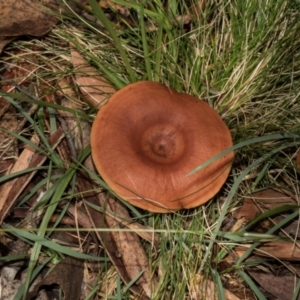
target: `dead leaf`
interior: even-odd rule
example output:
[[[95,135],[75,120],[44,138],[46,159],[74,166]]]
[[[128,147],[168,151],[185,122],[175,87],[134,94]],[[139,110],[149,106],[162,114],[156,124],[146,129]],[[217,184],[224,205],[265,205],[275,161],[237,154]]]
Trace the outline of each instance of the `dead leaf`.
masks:
[[[76,82],[78,85],[83,96],[88,103],[95,107],[100,108],[116,90],[108,81],[86,62],[82,56],[71,46],[71,53],[72,61],[74,66],[76,77]]]
[[[297,154],[296,159],[296,166],[299,170],[300,168],[300,150]]]
[[[3,221],[10,208],[14,205],[17,198],[32,178],[36,173],[36,171],[34,171],[18,177],[14,179],[7,182],[0,187],[0,225]],[[41,166],[47,158],[47,156],[33,149],[28,146],[26,146],[11,170],[10,174],[25,170],[25,169],[35,167]],[[61,129],[59,129],[51,135],[48,141],[51,146],[52,146],[53,150],[61,140],[64,135]],[[34,135],[31,140],[33,143],[37,140],[37,136]]]
[[[244,217],[247,222],[251,221],[262,212],[269,210],[288,204],[297,204],[296,200],[294,195],[287,190],[274,188],[270,188],[254,193],[245,199],[243,205],[232,213],[235,218],[238,219]]]
[[[0,299],[14,299],[14,297],[20,287],[22,283],[22,279],[17,275],[21,273],[22,268],[24,268],[25,260],[22,259],[11,262],[7,262],[0,270]],[[23,255],[27,254],[30,248],[29,244],[21,240],[13,240],[13,241],[5,239],[4,240],[8,247],[8,249],[11,249],[7,254],[12,256],[20,254]],[[0,247],[3,247],[2,243]]]
[[[18,154],[17,144],[15,138],[5,130],[11,131],[15,133],[18,126],[18,122],[15,109],[7,100],[0,96],[0,175],[3,175],[8,168],[13,164]]]
[[[137,222],[120,218],[120,216],[114,213],[110,213],[109,211],[105,212],[111,217],[124,226],[131,229],[134,232],[139,235],[142,239],[147,241],[153,245],[156,250],[159,248],[160,240],[159,236],[154,232],[150,232],[154,229],[153,228],[145,226]]]
[[[122,231],[124,225],[108,215],[106,215],[106,220],[108,227],[114,229],[111,234],[117,247],[112,254],[121,258],[124,264],[126,273],[130,276],[131,279],[136,278],[137,274],[142,274],[136,282],[143,290],[147,296],[151,299],[156,287],[156,279],[151,273],[148,262],[148,258],[138,236],[134,232]],[[122,216],[125,220],[129,220],[130,218],[128,211],[119,201],[111,197],[107,200],[104,194],[100,194],[100,201],[102,207],[105,207],[118,216]],[[115,231],[115,229],[120,229],[120,231]]]
[[[9,43],[15,39],[14,37],[1,37],[0,35],[0,55],[2,51],[5,46],[9,44]]]
[[[16,133],[21,132],[25,123],[27,122],[26,118],[20,119],[17,118],[17,113],[15,107],[7,101],[4,97],[0,97],[0,175],[3,175],[15,161],[18,156],[18,146],[17,139],[7,132],[5,131],[10,131]],[[20,62],[22,63],[17,63],[12,67],[7,67],[4,72],[1,73],[1,80],[0,85],[1,91],[8,92],[12,92],[15,88],[14,84],[28,84],[27,80],[29,75],[33,70],[33,66],[26,62]]]
[[[215,300],[219,299],[215,284],[213,281],[206,279],[202,276],[198,274],[197,274],[192,277],[191,277],[189,281],[189,285],[190,295],[192,300]],[[226,300],[239,300],[239,298],[237,297],[227,289],[223,289],[224,294]]]
[[[11,93],[15,91],[17,86],[26,90],[28,86],[32,83],[32,78],[29,77],[37,70],[38,61],[35,59],[34,63],[29,63],[26,61],[17,62],[12,65],[14,66],[7,67],[4,72],[1,73],[1,91]],[[1,120],[0,126],[16,133],[20,132],[28,121],[25,117],[20,120],[20,117],[17,121],[15,114],[15,109],[12,110],[12,106],[5,98],[1,96],[0,99],[0,118],[7,118],[11,119],[8,126],[3,125]],[[25,112],[30,116],[37,110],[37,106],[32,104],[30,109]],[[22,56],[24,53],[17,51],[19,52],[12,55],[17,55]],[[37,56],[33,56],[30,58],[34,59]],[[8,111],[9,115],[6,115]]]
[[[39,2],[31,0],[12,0],[8,1],[4,0],[0,0],[0,46],[2,46],[0,49],[0,53],[5,45],[15,38],[24,35],[41,36],[45,34],[50,31],[53,26],[58,22],[58,19],[54,17],[54,15],[50,13],[46,6],[42,4],[53,4],[54,2],[50,0],[48,1],[41,1]]]
[[[232,213],[233,217],[238,220],[243,219],[244,222],[247,223],[251,221],[261,213],[260,209],[257,206],[253,200],[254,199],[248,198],[246,198],[243,203],[244,204]]]
[[[129,219],[129,215],[126,209],[122,208],[122,204],[111,198],[106,199],[105,195],[100,195],[90,192],[83,192],[86,191],[91,191],[95,189],[90,180],[81,175],[78,179],[79,190],[84,196],[86,207],[94,228],[112,228],[112,231],[96,231],[97,235],[111,261],[114,265],[123,281],[128,284],[130,282],[139,275],[140,276],[130,288],[132,292],[139,295],[140,299],[150,299],[156,288],[156,280],[155,276],[151,274],[149,267],[147,256],[137,235],[133,232],[122,231],[123,227],[121,224],[107,214],[103,215],[89,206],[88,203],[99,206],[99,201],[101,207],[122,216],[125,219]]]
[[[296,197],[289,191],[284,189],[274,188],[270,188],[252,194],[244,200],[243,205],[236,210],[232,212],[232,216],[237,220],[232,226],[231,231],[234,231],[239,229],[243,223],[247,224],[256,218],[260,214],[287,204],[293,205],[297,205]],[[277,217],[271,218],[273,222],[277,223],[284,217],[280,216],[275,216]],[[298,232],[298,228],[294,228],[294,225],[290,224],[289,226],[289,230],[294,232]]]
[[[294,292],[295,291],[298,280],[296,276],[289,275],[285,276],[278,276],[271,274],[259,272],[250,271],[249,273],[260,285],[262,287],[269,293],[271,294],[278,299],[283,300],[289,300],[293,298]],[[294,299],[300,299],[300,295]]]
[[[128,17],[130,14],[130,12],[128,8],[125,7],[127,6],[123,6],[115,3],[115,1],[109,0],[103,0],[99,3],[102,9],[111,9],[113,11],[117,12],[126,17]]]
[[[81,287],[83,279],[83,262],[84,261],[69,257],[67,257],[56,265],[50,273],[46,275],[44,279],[35,286],[34,290],[27,295],[27,300],[31,299],[38,296],[39,290],[43,287],[50,286],[56,284],[61,287],[64,294],[64,300],[74,299],[75,300],[80,299],[81,293]]]
[[[296,261],[300,261],[300,246],[292,242],[279,241],[275,241],[273,242],[268,242],[264,243],[256,248],[253,252],[259,256],[275,258],[282,260]],[[245,245],[236,246],[234,249],[234,253],[235,253],[237,257],[241,257],[244,253],[244,252],[253,245],[249,244],[243,244]]]
[[[262,209],[262,211],[265,211],[280,207],[281,206],[289,204],[297,204],[296,197],[292,193],[285,189],[274,188],[270,188],[253,194],[251,197],[251,199],[255,200],[260,206]]]
[[[114,265],[123,281],[127,284],[136,279],[135,283],[130,286],[131,291],[138,295],[140,300],[151,298],[155,290],[156,284],[156,278],[151,272],[148,262],[148,258],[139,238],[135,232],[123,231],[124,227],[123,220],[130,220],[130,216],[125,207],[118,201],[110,197],[106,198],[103,193],[99,194],[97,187],[85,172],[79,172],[77,178],[77,183],[76,187],[77,191],[85,200],[86,211],[88,212],[92,226],[86,224],[88,228],[95,227],[93,228],[113,229],[110,231],[96,231],[97,236],[101,242],[107,254]],[[66,129],[68,130],[69,139],[68,147],[73,148],[76,143],[78,152],[89,144],[89,131],[84,131],[89,125],[83,120],[78,123],[77,119],[72,118],[64,112],[58,111],[65,120]],[[64,107],[75,108],[78,112],[81,108],[80,104],[72,101],[68,101],[68,97],[65,97]],[[91,208],[86,202],[92,203],[93,205],[102,207],[104,211],[108,211],[110,213],[102,213]],[[85,162],[85,166],[95,172],[91,158],[92,157],[88,157]],[[70,149],[61,149],[63,145],[58,148],[59,153],[65,155],[64,153],[70,153]],[[63,156],[66,160],[70,160],[70,154],[67,157]],[[115,213],[116,217],[110,215]],[[58,83],[63,86],[63,82]],[[71,212],[76,215],[74,210]]]
[[[272,189],[267,189],[256,193],[245,199],[243,205],[238,209],[232,213],[237,220],[236,224],[232,226],[234,228],[239,221],[245,219],[246,223],[251,221],[260,214],[287,204],[292,205],[297,205],[296,197],[290,191],[277,188]],[[298,245],[292,242],[275,241],[261,244],[253,253],[260,256],[277,258],[283,260],[300,261],[300,250]],[[299,226],[298,222],[293,222],[282,228],[284,232],[296,236],[299,234]],[[245,253],[245,248],[250,248],[249,244],[245,245],[241,245],[234,248],[234,252],[239,258]],[[285,217],[279,215],[271,218],[273,223],[278,223]]]

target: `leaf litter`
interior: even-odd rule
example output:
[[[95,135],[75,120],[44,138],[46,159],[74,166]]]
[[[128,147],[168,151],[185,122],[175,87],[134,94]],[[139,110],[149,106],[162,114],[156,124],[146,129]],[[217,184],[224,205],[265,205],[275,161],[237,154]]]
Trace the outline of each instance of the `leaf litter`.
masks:
[[[90,238],[91,244],[97,246],[100,240],[103,250],[94,252],[101,255],[106,254],[114,265],[123,281],[128,284],[135,280],[130,287],[132,291],[142,299],[150,298],[157,287],[158,278],[154,276],[149,264],[145,249],[134,229],[138,232],[148,228],[138,223],[133,222],[126,208],[112,197],[108,197],[91,180],[89,172],[81,170],[78,174],[78,180],[73,189],[86,201],[70,206],[66,210],[74,219],[75,224],[79,224],[84,228],[98,228],[115,229],[109,232],[96,231],[96,236],[91,234]],[[42,98],[47,103],[64,106],[76,111],[86,112],[86,108],[75,101],[78,97],[72,88],[68,90],[70,83],[78,86],[81,94],[81,99],[93,106],[101,107],[109,97],[116,89],[97,71],[89,65],[72,45],[66,44],[71,49],[70,54],[76,74],[73,78],[66,81],[59,79],[57,83],[57,90],[54,97],[47,95]],[[65,167],[69,168],[78,161],[78,156],[88,143],[89,122],[76,117],[72,114],[58,108],[46,113],[45,128],[48,134],[47,139],[53,150],[57,152],[64,161]],[[286,191],[270,189],[258,194],[252,194],[250,198],[245,198],[242,208],[231,214],[238,222],[234,222],[230,232],[236,232],[257,218],[260,214],[287,204],[298,205],[296,196]],[[13,219],[9,214],[17,203],[18,197],[37,175],[33,172],[7,182],[1,188],[0,215],[1,221]],[[264,242],[253,251],[250,258],[264,256],[290,261],[299,259],[298,247],[295,242]],[[48,32],[57,22],[56,18],[49,17],[43,26],[35,28],[36,24],[41,25],[40,19],[46,16],[37,12],[35,21],[29,26],[24,26],[24,31],[13,31],[8,19],[3,18],[8,25],[0,28],[2,46],[19,36],[26,35],[41,36]],[[29,168],[43,166],[48,157],[26,146],[19,154],[17,159],[6,166],[6,175]],[[290,293],[283,286],[285,281],[284,276],[250,271],[249,274],[269,293],[281,299],[289,299]],[[61,266],[71,275],[74,261],[69,257],[54,266],[52,275],[44,277],[33,292],[35,296],[40,285],[55,283],[60,285],[63,290],[64,296],[68,298],[70,289],[66,282],[62,281],[59,275]],[[211,280],[204,284],[202,279],[190,280],[191,296],[200,297],[201,292],[196,288],[201,285],[207,286],[207,298],[212,299],[216,298],[215,284]],[[270,218],[271,223],[261,224],[262,228],[253,226],[256,230],[265,232],[270,229],[272,224],[279,224],[287,215],[280,214]],[[298,236],[298,221],[281,228],[282,236],[290,235],[294,237]],[[154,241],[155,248],[159,248],[159,238],[154,234],[140,236],[148,242]],[[237,246],[233,250],[235,257],[242,257],[245,251]],[[20,13],[23,4],[27,4],[30,10],[34,2],[28,1],[18,2]],[[117,6],[113,8],[128,17],[128,9]],[[84,164],[87,169],[94,171],[91,160],[87,159]],[[293,290],[292,276],[288,276],[287,283],[288,289]],[[237,299],[234,295],[228,296],[231,292],[225,289],[226,299]],[[300,156],[298,151],[294,165],[299,168]],[[59,120],[56,124],[56,130],[53,132],[53,116]],[[39,143],[37,136],[32,135],[32,143]],[[203,7],[195,9],[197,15],[201,14]],[[271,286],[264,283],[272,280],[277,283]],[[67,207],[67,201],[62,201],[60,208]],[[84,236],[78,232],[78,240],[84,240]],[[132,232],[122,231],[125,227],[131,228]],[[9,129],[7,125],[1,122],[2,127]],[[59,176],[62,172],[57,171],[55,175]],[[81,277],[74,281],[79,284]],[[60,220],[68,216],[62,214]],[[205,7],[205,0],[200,4]],[[85,244],[84,251],[89,248]],[[2,9],[2,16],[6,12]],[[272,199],[272,201],[263,201],[267,199]],[[252,246],[245,243],[245,247]],[[25,10],[29,15],[32,12]],[[297,275],[299,270],[294,270]],[[13,131],[16,127],[10,127]],[[85,221],[88,215],[89,221]],[[84,279],[88,283],[86,275]],[[44,89],[47,84],[43,83]]]

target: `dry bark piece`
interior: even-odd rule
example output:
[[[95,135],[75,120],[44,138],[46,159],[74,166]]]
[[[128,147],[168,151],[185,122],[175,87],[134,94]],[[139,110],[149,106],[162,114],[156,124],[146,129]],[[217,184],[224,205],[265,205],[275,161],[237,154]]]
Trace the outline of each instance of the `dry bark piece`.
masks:
[[[146,210],[165,213],[183,208],[190,208],[198,206],[211,199],[221,188],[228,176],[233,158],[232,152],[215,161],[205,168],[190,176],[186,176],[192,169],[232,146],[232,138],[229,130],[219,115],[207,103],[190,95],[177,92],[157,82],[142,81],[127,86],[114,94],[98,113],[92,127],[91,138],[92,157],[99,173],[111,188],[122,198],[132,204]]]
[[[42,3],[50,4],[54,1],[39,1],[39,2],[31,0],[12,0],[8,1],[4,0],[0,0],[0,46],[2,46],[0,49],[0,53],[5,45],[15,38],[24,35],[41,36],[45,34],[50,31],[53,26],[58,22],[58,19],[51,15],[47,7]]]

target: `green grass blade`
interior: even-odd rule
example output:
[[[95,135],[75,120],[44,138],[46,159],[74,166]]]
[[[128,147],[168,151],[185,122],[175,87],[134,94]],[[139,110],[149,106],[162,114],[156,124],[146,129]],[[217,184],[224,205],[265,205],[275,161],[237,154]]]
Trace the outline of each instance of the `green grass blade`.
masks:
[[[101,21],[104,26],[109,33],[111,38],[113,39],[113,41],[121,56],[125,67],[129,75],[131,82],[135,82],[136,80],[136,76],[132,68],[129,60],[121,42],[114,29],[114,25],[110,22],[103,11],[96,0],[88,0],[88,1],[92,8],[93,12],[97,18]]]
[[[252,291],[255,293],[256,297],[260,300],[267,300],[267,299],[262,293],[258,287],[253,281],[242,269],[238,269],[237,271],[239,275],[243,278]]]
[[[241,148],[247,146],[258,143],[274,140],[287,139],[291,139],[295,140],[295,144],[300,143],[300,134],[280,133],[278,134],[272,134],[267,136],[259,137],[247,140],[239,143],[221,152],[205,162],[194,169],[185,176],[190,176],[203,169],[215,161],[229,153],[236,150]]]
[[[144,2],[140,5],[139,12],[139,20],[140,24],[141,36],[143,48],[144,58],[146,71],[148,80],[152,80],[152,72],[151,61],[149,53],[149,46],[147,41],[147,37],[145,25],[144,16],[144,9],[145,1],[142,1]]]

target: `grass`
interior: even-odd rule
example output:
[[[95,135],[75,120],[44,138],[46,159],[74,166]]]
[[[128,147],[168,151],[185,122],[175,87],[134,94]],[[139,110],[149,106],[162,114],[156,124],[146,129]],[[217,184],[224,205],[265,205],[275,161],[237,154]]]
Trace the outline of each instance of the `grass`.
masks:
[[[142,80],[158,81],[203,99],[218,111],[230,128],[235,145],[236,157],[230,177],[221,192],[209,204],[190,210],[167,215],[152,214],[132,209],[132,216],[142,224],[149,226],[161,236],[161,243],[158,253],[145,244],[152,267],[160,275],[159,287],[154,299],[191,299],[194,291],[192,282],[200,275],[213,280],[219,293],[219,299],[225,299],[221,288],[227,277],[217,267],[235,244],[253,242],[252,251],[262,240],[274,238],[269,234],[275,234],[284,221],[257,237],[244,231],[222,233],[222,225],[225,219],[246,196],[260,189],[271,186],[284,187],[299,195],[299,172],[292,161],[300,147],[300,59],[299,55],[300,37],[300,2],[295,0],[207,1],[204,11],[198,10],[198,16],[192,6],[199,2],[188,1],[170,2],[167,10],[162,1],[132,1],[114,0],[113,2],[128,9],[130,13],[128,18],[117,12],[115,22],[110,22],[94,0],[89,0],[92,14],[104,25],[100,27],[78,15],[67,19],[46,38],[38,41],[17,42],[12,46],[25,52],[24,56],[29,58],[33,55],[28,48],[34,44],[42,50],[36,54],[43,70],[35,73],[30,78],[33,83],[41,83],[51,91],[74,99],[79,96],[75,94],[71,96],[61,91],[57,82],[74,75],[65,42],[72,42],[88,61],[116,87],[120,88],[131,82]],[[47,190],[40,205],[44,212],[38,231],[25,234],[16,229],[14,234],[34,245],[32,249],[28,275],[23,297],[40,265],[36,263],[43,252],[50,256],[66,254],[60,247],[44,243],[49,227],[49,221],[62,198],[71,201],[78,199],[75,189],[76,174],[82,167],[79,163],[65,166],[62,158],[54,152],[46,163],[47,175],[43,183]],[[62,109],[76,116],[78,124],[82,121],[90,122],[96,111],[86,105],[86,115],[78,115],[76,110],[30,98],[21,93],[11,95],[15,100],[14,104],[20,113],[23,109],[16,103],[22,101],[38,105],[39,111],[33,117],[25,116],[30,126],[29,132],[37,131],[44,145],[39,148],[41,152],[49,149],[43,127],[52,109]],[[229,276],[239,276],[243,281],[248,294],[250,289],[258,299],[266,299],[259,287],[245,271],[248,263],[245,256],[234,263],[230,268]],[[116,279],[116,287],[110,299],[120,299],[130,294],[126,286]],[[8,47],[4,60],[13,64],[21,58],[12,56]],[[299,219],[298,209],[294,207],[292,215],[286,218],[286,222]],[[26,144],[28,140],[20,133],[18,140]],[[103,274],[99,273],[100,286],[104,284],[101,280],[107,280]],[[51,124],[54,130],[57,122],[54,117]],[[184,25],[184,17],[189,17],[191,21]],[[1,182],[9,180],[8,176],[0,178]],[[264,260],[257,264],[266,268]],[[90,149],[84,149],[84,155],[88,155]],[[29,198],[26,194],[20,203]],[[47,95],[48,89],[40,92]],[[81,24],[73,26],[75,21]],[[8,232],[8,228],[1,227]]]

